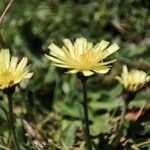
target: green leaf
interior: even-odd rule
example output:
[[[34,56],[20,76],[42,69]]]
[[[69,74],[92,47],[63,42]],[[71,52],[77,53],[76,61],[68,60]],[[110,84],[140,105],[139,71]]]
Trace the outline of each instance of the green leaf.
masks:
[[[78,102],[77,101],[73,103],[64,104],[63,102],[61,105],[61,111],[63,115],[67,115],[71,116],[75,118],[79,118],[83,116],[83,114],[82,105]]]
[[[70,125],[63,130],[61,136],[61,144],[66,148],[71,148],[73,145],[75,141],[75,135],[76,127],[74,123]]]
[[[106,133],[104,132],[108,131],[109,126],[108,126],[110,119],[110,117],[108,113],[106,113],[106,114],[95,117],[93,125],[90,127],[91,131],[92,134],[96,135],[100,133]]]

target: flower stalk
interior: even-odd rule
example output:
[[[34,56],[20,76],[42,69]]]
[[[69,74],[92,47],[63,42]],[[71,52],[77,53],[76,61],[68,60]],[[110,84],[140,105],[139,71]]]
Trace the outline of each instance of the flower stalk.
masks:
[[[124,129],[122,128],[125,121],[125,119],[127,111],[128,106],[131,101],[135,98],[136,94],[135,92],[129,92],[124,90],[122,94],[123,94],[123,103],[121,113],[120,120],[116,130],[116,135],[112,142],[115,147],[118,145],[120,137],[121,137],[121,133],[122,134]]]
[[[128,104],[135,98],[136,94],[136,92],[132,92],[126,91],[124,89],[123,94],[123,103],[121,117],[119,126],[119,130],[120,130],[125,120],[125,118],[127,111]]]
[[[12,99],[12,93],[8,92],[4,93],[6,94],[6,97],[8,101],[9,113],[9,117],[10,131],[11,131],[13,136],[13,140],[15,147],[16,150],[20,150],[17,138],[14,124],[13,108]]]
[[[123,103],[121,117],[119,127],[119,131],[122,127],[123,123],[124,123],[127,110],[128,103],[124,100],[123,99]]]
[[[87,150],[92,150],[92,146],[90,136],[89,121],[88,108],[87,95],[86,80],[85,78],[81,78],[81,80],[83,91],[83,106],[84,112],[83,125],[85,137],[85,139]]]

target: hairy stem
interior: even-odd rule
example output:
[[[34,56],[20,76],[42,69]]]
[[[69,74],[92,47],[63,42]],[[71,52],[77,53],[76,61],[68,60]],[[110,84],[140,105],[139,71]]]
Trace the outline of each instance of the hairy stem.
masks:
[[[119,126],[119,130],[120,130],[125,120],[125,116],[127,111],[127,102],[125,101],[123,101],[122,111],[121,116],[121,118]]]
[[[12,100],[12,94],[6,94],[8,100],[9,112],[9,117],[10,127],[13,137],[13,139],[16,150],[20,150],[16,135],[14,123],[13,111]]]
[[[87,150],[92,150],[92,146],[90,136],[89,122],[88,109],[87,95],[86,80],[82,79],[81,79],[83,90],[83,106],[84,112],[83,125],[85,137],[85,139]]]
[[[126,100],[123,100],[123,104],[122,109],[121,118],[119,124],[117,125],[116,134],[116,135],[112,142],[112,145],[115,147],[118,145],[120,137],[122,133],[122,126],[125,120],[125,116],[127,111],[128,102],[127,104]]]

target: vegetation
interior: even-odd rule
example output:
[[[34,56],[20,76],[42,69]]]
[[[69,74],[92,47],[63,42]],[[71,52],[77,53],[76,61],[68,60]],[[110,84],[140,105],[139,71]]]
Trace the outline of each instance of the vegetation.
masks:
[[[92,0],[49,0],[45,1],[37,0],[14,0],[9,8],[0,24],[0,48],[9,48],[12,55],[19,56],[20,59],[25,56],[29,58],[30,69],[34,74],[30,80],[25,80],[16,87],[12,97],[14,118],[17,141],[21,150],[75,150],[84,150],[86,146],[81,120],[83,119],[82,95],[82,84],[79,78],[74,74],[67,74],[65,69],[55,67],[44,55],[45,53],[49,54],[48,46],[52,42],[61,47],[63,45],[62,40],[67,38],[74,42],[76,38],[84,37],[95,44],[104,39],[113,43],[117,43],[121,47],[118,51],[108,58],[108,60],[117,59],[110,71],[106,74],[95,74],[89,77],[87,81],[87,91],[88,108],[91,139],[94,150],[98,150],[102,148],[105,150],[118,149],[126,150],[130,149],[137,150],[150,150],[150,141],[149,137],[150,129],[150,94],[149,83],[132,97],[126,106],[123,120],[121,116],[126,96],[124,93],[123,86],[114,78],[121,75],[123,64],[127,65],[129,69],[137,69],[145,71],[148,75],[150,72],[150,59],[149,55],[150,41],[150,28],[148,28],[150,23],[149,1],[135,0],[127,0],[123,1],[119,0],[114,1],[110,0]],[[8,102],[4,93],[0,90],[0,149],[9,150],[17,150],[13,140],[13,136],[10,131]],[[2,14],[7,5],[7,1],[1,1],[0,6],[0,14]]]

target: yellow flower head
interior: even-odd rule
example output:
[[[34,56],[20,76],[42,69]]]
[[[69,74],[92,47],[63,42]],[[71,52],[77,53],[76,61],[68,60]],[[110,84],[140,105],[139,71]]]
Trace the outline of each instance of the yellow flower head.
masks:
[[[54,65],[60,67],[69,69],[68,73],[76,73],[81,72],[85,75],[83,76],[89,76],[93,74],[95,72],[104,74],[108,72],[111,66],[109,65],[115,61],[115,60],[104,62],[104,58],[105,59],[110,55],[119,49],[119,46],[116,44],[115,43],[109,46],[109,42],[103,40],[95,45],[93,45],[93,43],[87,41],[87,39],[83,38],[77,38],[74,44],[68,39],[65,39],[63,40],[64,46],[61,47],[63,48],[60,48],[53,43],[49,45],[50,52],[50,56],[46,55],[52,62],[53,60]]]
[[[135,92],[141,89],[146,83],[150,81],[150,76],[144,72],[142,71],[136,70],[132,70],[129,72],[128,73],[128,69],[126,65],[124,65],[122,69],[123,69],[123,71],[121,75],[121,77],[117,76],[116,79],[119,80],[119,81],[123,86],[125,90],[131,92]]]
[[[13,57],[15,56],[10,57],[9,49],[1,49],[0,52],[0,89],[5,89],[9,88],[23,80],[23,79],[30,78],[32,77],[33,73],[29,73],[28,67],[26,67],[27,63],[27,58],[25,57],[23,57],[21,61],[18,64],[18,57]]]

